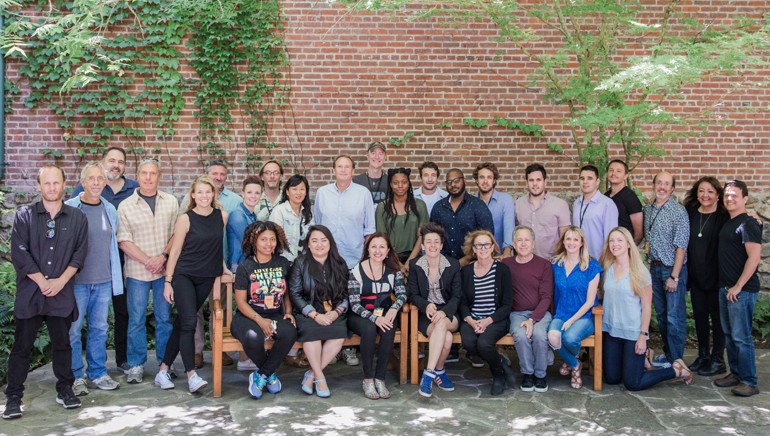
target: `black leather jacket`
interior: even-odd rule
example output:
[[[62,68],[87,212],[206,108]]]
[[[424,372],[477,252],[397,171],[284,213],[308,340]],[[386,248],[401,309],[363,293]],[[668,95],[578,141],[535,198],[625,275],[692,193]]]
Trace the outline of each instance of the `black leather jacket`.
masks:
[[[309,270],[309,266],[305,255],[301,255],[295,259],[289,277],[289,290],[290,296],[295,312],[300,313],[306,316],[316,310],[312,303],[316,300],[315,289],[315,281],[311,276]],[[346,297],[338,306],[343,308],[347,311],[349,303]]]

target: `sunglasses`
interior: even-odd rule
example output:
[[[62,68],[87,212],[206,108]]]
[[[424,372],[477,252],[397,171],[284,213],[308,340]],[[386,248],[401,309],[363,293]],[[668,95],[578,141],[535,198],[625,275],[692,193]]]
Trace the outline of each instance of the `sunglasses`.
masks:
[[[46,223],[48,230],[46,230],[45,234],[47,239],[53,239],[56,233],[55,230],[55,220],[53,219],[49,219]]]

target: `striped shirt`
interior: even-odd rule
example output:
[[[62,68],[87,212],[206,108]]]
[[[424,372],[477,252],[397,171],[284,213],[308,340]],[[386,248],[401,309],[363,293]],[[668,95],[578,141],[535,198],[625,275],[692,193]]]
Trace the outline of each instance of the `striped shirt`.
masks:
[[[495,280],[496,276],[497,262],[494,262],[488,272],[484,275],[480,277],[474,274],[474,281],[475,297],[473,305],[471,308],[471,317],[477,320],[491,316],[495,310]]]

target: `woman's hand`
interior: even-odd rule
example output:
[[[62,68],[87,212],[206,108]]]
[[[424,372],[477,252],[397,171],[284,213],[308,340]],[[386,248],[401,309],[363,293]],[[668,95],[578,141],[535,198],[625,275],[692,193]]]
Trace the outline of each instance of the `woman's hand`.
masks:
[[[467,316],[464,320],[467,324],[473,328],[474,332],[479,333],[478,331],[480,327],[479,321],[475,320],[471,317]]]
[[[398,314],[398,311],[393,308],[389,308],[391,309],[388,309],[384,316],[390,322],[392,326]]]
[[[275,332],[272,327],[272,323],[271,320],[259,316],[254,320],[258,325],[262,331],[266,338],[273,336]]]
[[[480,334],[485,332],[487,327],[493,323],[492,319],[489,317],[487,317],[482,319],[477,322],[477,328],[475,329],[475,333]]]
[[[296,321],[294,317],[291,313],[288,313],[283,316],[284,321],[285,320],[289,320],[292,325],[296,328]]]
[[[428,319],[433,320],[433,316],[434,316],[437,310],[436,305],[433,303],[429,303],[426,309],[426,315]]]
[[[393,323],[384,316],[380,316],[378,317],[377,317],[374,323],[378,327],[384,332],[389,330],[393,328]]]
[[[442,311],[436,311],[432,318],[431,317],[431,322],[434,324],[438,323],[438,322],[447,317],[445,313]]]
[[[329,312],[325,314],[321,314],[317,312],[316,313],[316,317],[315,315],[314,319],[319,325],[326,326],[331,325],[336,318],[335,317],[334,319],[332,314],[337,312]]]
[[[642,355],[646,354],[647,350],[647,337],[643,335],[640,335],[636,342],[635,347],[635,353],[638,355]]]
[[[164,287],[164,291],[163,294],[164,298],[169,304],[173,304],[174,302],[174,292],[171,283],[167,282],[166,282]]]
[[[573,326],[574,321],[572,318],[571,318],[564,322],[561,328],[561,331],[566,331],[572,324]]]

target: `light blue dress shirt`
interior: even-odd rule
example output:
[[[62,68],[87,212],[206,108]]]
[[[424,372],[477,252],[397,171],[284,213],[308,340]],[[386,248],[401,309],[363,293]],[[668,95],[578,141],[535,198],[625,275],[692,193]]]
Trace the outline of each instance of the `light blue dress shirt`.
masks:
[[[329,228],[334,238],[340,254],[344,258],[349,269],[353,268],[360,260],[363,251],[364,237],[375,232],[374,205],[370,191],[362,186],[352,182],[344,191],[340,191],[334,182],[318,189],[316,193],[313,216],[316,224],[320,224]]]
[[[513,248],[512,241],[512,237],[515,226],[515,203],[511,195],[493,189],[492,195],[487,205],[492,215],[495,231],[494,233],[495,239],[502,251],[507,247]],[[480,198],[480,193],[476,195]]]

